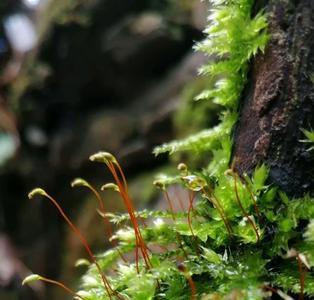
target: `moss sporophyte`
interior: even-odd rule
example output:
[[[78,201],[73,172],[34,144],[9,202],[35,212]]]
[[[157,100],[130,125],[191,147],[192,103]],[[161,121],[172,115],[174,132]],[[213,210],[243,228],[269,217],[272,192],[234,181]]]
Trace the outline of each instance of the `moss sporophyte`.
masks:
[[[39,196],[47,198],[57,208],[61,215],[82,243],[91,262],[79,261],[89,267],[81,280],[80,290],[76,292],[59,282],[37,275],[28,276],[23,283],[40,280],[57,285],[78,299],[90,300],[111,299],[133,299],[137,300],[162,299],[172,300],[197,299],[207,300],[236,299],[258,300],[269,299],[274,295],[280,299],[301,299],[314,297],[314,279],[311,269],[314,265],[314,199],[307,195],[297,199],[290,199],[273,185],[267,182],[269,170],[265,164],[258,165],[251,176],[237,174],[230,164],[232,141],[231,136],[232,128],[238,118],[238,102],[246,82],[249,60],[266,46],[268,39],[266,15],[262,12],[252,15],[253,0],[212,0],[208,26],[205,30],[206,37],[204,41],[197,44],[195,48],[217,58],[201,68],[200,73],[210,75],[218,81],[215,87],[204,91],[196,100],[213,101],[224,108],[220,116],[221,122],[216,126],[179,141],[174,141],[156,148],[153,153],[188,151],[195,156],[211,155],[211,161],[200,170],[194,170],[189,167],[189,162],[181,163],[175,176],[161,175],[154,183],[162,192],[169,209],[165,211],[135,210],[124,173],[117,159],[110,153],[100,152],[90,156],[91,161],[103,163],[111,173],[114,183],[104,184],[101,189],[104,193],[110,188],[119,194],[127,212],[120,214],[106,212],[101,192],[83,179],[74,180],[71,186],[88,188],[98,200],[98,212],[107,228],[106,234],[111,243],[112,248],[99,255],[93,254],[87,241],[81,232],[72,222],[55,199],[42,189],[35,189],[30,194],[30,198]],[[179,185],[186,190],[188,211],[175,211],[172,196],[168,191],[171,185]],[[134,259],[127,261],[126,254],[134,252]],[[109,224],[115,224],[119,229],[114,233]],[[306,138],[311,140],[311,135],[305,131]]]
[[[175,180],[190,190],[188,196],[189,212],[176,212],[169,207],[169,211],[143,211],[135,212],[130,197],[126,195],[128,189],[126,183],[114,174],[117,184],[104,184],[103,189],[111,188],[119,192],[129,213],[120,215],[110,214],[104,211],[102,198],[98,195],[100,215],[104,218],[122,227],[111,237],[113,249],[96,257],[92,252],[86,240],[80,231],[67,216],[55,199],[42,189],[37,188],[29,194],[30,199],[39,196],[45,197],[53,203],[68,224],[81,241],[91,261],[87,272],[82,279],[82,290],[75,292],[60,282],[37,275],[32,275],[26,278],[23,283],[27,283],[38,280],[57,285],[79,299],[227,299],[233,295],[237,295],[237,299],[267,299],[271,293],[276,293],[284,299],[289,299],[286,292],[300,293],[300,299],[306,294],[313,294],[312,275],[306,272],[313,265],[313,237],[312,222],[304,236],[296,230],[300,221],[309,220],[314,217],[314,200],[308,197],[287,201],[287,197],[269,185],[265,185],[268,173],[267,168],[263,165],[258,167],[251,178],[234,178],[234,171],[229,170],[220,177],[219,185],[207,182],[203,174],[191,172],[186,168],[183,173],[179,173]],[[271,262],[279,259],[287,260],[282,269],[268,268]],[[126,262],[122,255],[131,251],[135,248],[135,261]],[[77,186],[91,186],[85,181],[77,178],[72,185]],[[139,226],[139,219],[156,219],[149,225]],[[168,184],[159,179],[158,184],[165,192]],[[270,225],[276,229],[272,235],[266,232]],[[157,244],[161,250],[155,252],[149,248]],[[294,243],[293,247],[288,247],[288,242],[293,239]],[[216,197],[210,201],[210,197],[214,192]],[[133,228],[126,225],[129,220]],[[104,274],[110,270],[110,277]],[[169,203],[173,200],[167,195]]]

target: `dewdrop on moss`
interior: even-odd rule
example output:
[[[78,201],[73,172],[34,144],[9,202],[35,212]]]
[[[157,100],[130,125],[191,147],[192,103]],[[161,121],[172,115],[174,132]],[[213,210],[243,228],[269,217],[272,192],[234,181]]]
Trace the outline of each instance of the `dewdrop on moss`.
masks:
[[[35,198],[34,197],[38,195],[43,196],[47,196],[47,193],[41,188],[37,188],[33,189],[28,195],[28,198],[31,199]]]
[[[165,224],[163,219],[159,218],[157,218],[157,219],[153,221],[154,225],[158,228],[164,225]]]
[[[189,189],[193,191],[199,191],[203,189],[207,185],[204,179],[201,178],[194,175],[191,175],[183,177],[182,178],[186,183]]]

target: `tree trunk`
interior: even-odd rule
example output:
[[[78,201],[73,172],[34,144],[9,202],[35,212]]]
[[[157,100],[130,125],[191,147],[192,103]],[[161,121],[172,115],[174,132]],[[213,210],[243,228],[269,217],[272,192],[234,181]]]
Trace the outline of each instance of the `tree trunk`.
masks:
[[[265,162],[270,168],[270,180],[290,195],[297,196],[307,192],[314,192],[314,152],[308,151],[309,145],[300,141],[305,139],[302,128],[314,130],[314,0],[271,0],[267,1],[266,10],[268,14],[270,41],[263,55],[258,55],[252,63],[252,67],[249,76],[249,83],[241,101],[239,123],[235,126],[234,137],[235,142],[233,152],[234,166],[239,174],[250,173],[260,163]],[[258,10],[262,7],[266,1],[257,1]]]

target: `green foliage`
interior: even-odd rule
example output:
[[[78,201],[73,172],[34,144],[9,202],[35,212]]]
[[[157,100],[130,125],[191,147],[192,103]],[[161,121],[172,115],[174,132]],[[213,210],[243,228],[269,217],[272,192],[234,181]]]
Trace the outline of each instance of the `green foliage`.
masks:
[[[311,256],[313,252],[313,221],[309,226],[304,238],[297,229],[302,222],[312,220],[314,215],[314,199],[306,195],[301,199],[288,199],[286,195],[277,193],[273,187],[266,184],[268,169],[263,165],[256,169],[251,179],[247,177],[241,180],[230,171],[220,175],[215,183],[202,173],[191,172],[183,167],[177,177],[182,185],[197,194],[198,200],[194,207],[187,213],[177,213],[146,210],[136,213],[136,217],[148,221],[148,225],[141,228],[141,233],[149,248],[162,247],[162,251],[151,251],[151,266],[148,270],[140,261],[140,272],[137,272],[135,262],[122,262],[119,253],[131,253],[136,246],[134,230],[127,225],[130,220],[130,215],[105,214],[113,223],[118,224],[120,228],[111,239],[118,241],[118,246],[96,257],[102,271],[112,275],[108,279],[113,290],[124,299],[190,299],[192,290],[189,284],[189,279],[195,283],[195,297],[202,299],[228,299],[236,296],[240,299],[262,299],[267,298],[266,286],[270,284],[279,287],[286,292],[298,293],[300,289],[298,267],[293,256],[287,253],[297,253],[312,262]],[[81,291],[76,293],[84,299],[109,299],[107,295],[95,264],[91,264],[86,274],[82,279]],[[312,275],[307,275],[305,293],[313,295]],[[30,198],[48,193],[40,189],[36,189],[30,194]],[[25,283],[45,279],[39,275],[26,278]],[[230,226],[230,232],[218,208],[218,203]],[[244,215],[236,200],[237,194],[247,215]],[[284,261],[281,268],[274,267],[278,260]],[[178,268],[178,264],[184,265],[184,271]],[[255,210],[253,198],[257,205],[259,212]],[[252,225],[257,229],[258,237]],[[192,216],[190,224],[188,216]]]
[[[200,69],[200,73],[204,75],[209,75],[215,79],[216,77],[216,83],[214,89],[210,83],[210,89],[205,89],[200,95],[196,97],[197,100],[206,99],[211,100],[220,105],[225,107],[225,111],[222,115],[222,120],[221,124],[214,128],[189,137],[181,141],[175,141],[158,147],[153,151],[156,155],[166,152],[173,153],[179,151],[191,151],[195,153],[199,153],[208,150],[213,151],[221,147],[220,140],[230,136],[231,129],[237,119],[237,115],[236,111],[240,97],[246,81],[249,61],[259,50],[263,51],[268,40],[268,35],[266,31],[267,24],[265,14],[259,13],[253,18],[250,16],[254,0],[239,0],[235,1],[211,1],[213,7],[211,15],[209,17],[210,24],[205,30],[206,37],[204,41],[197,44],[195,48],[209,56],[214,56],[218,59],[210,59],[209,63]]]
[[[191,151],[199,154],[205,151],[212,150],[218,148],[220,144],[220,140],[226,136],[230,135],[232,127],[236,119],[236,115],[230,113],[224,115],[224,118],[220,124],[211,129],[206,129],[183,140],[179,141],[174,141],[170,143],[154,148],[154,154],[159,155],[157,154],[168,152],[172,154],[179,151]]]
[[[205,130],[184,140],[163,145],[155,149],[155,154],[166,152],[188,151],[199,154],[210,151],[213,159],[208,166],[200,171],[189,170],[186,165],[180,164],[176,176],[160,176],[154,184],[163,191],[170,202],[169,211],[151,211],[129,212],[133,209],[128,205],[129,214],[116,214],[100,213],[103,218],[119,226],[119,230],[110,239],[117,245],[101,255],[97,256],[97,264],[91,264],[82,279],[81,290],[76,295],[86,300],[115,299],[132,299],[136,300],[157,299],[177,300],[200,299],[204,300],[237,299],[257,300],[268,299],[274,293],[284,299],[293,299],[287,294],[304,294],[314,297],[313,273],[305,274],[305,270],[314,264],[314,199],[307,195],[299,199],[290,199],[267,181],[269,171],[266,165],[258,166],[251,177],[245,175],[241,177],[229,168],[232,144],[231,135],[232,128],[238,117],[236,110],[238,101],[246,80],[248,62],[259,50],[263,50],[267,42],[266,23],[265,16],[261,13],[251,18],[252,0],[212,0],[213,8],[210,18],[210,26],[206,29],[207,39],[195,47],[207,54],[216,56],[220,59],[202,68],[201,73],[209,74],[219,79],[214,90],[205,91],[199,98],[208,98],[225,107],[220,124],[211,129]],[[173,184],[180,185],[188,191],[187,195],[190,206],[187,212],[174,212],[171,208],[171,199],[167,193],[167,187]],[[93,155],[95,161],[103,161],[110,169],[119,164],[111,154]],[[123,200],[128,200],[126,184],[117,181],[116,191],[120,192]],[[106,275],[111,288],[107,291],[99,273],[99,267]],[[131,261],[122,261],[121,254],[135,253]],[[149,249],[149,265],[145,260],[144,249]],[[307,230],[303,235],[300,229],[308,224]],[[140,240],[138,230],[147,247]],[[136,229],[137,222],[143,225]],[[43,191],[34,190],[37,194]],[[38,277],[31,277],[32,281]]]
[[[235,180],[231,173],[222,174],[217,184],[208,183],[203,174],[186,171],[178,176],[182,185],[194,191],[198,191],[198,201],[190,213],[176,213],[144,210],[135,214],[142,219],[152,220],[147,226],[141,228],[142,236],[149,247],[172,247],[172,250],[155,251],[151,253],[152,268],[148,270],[142,264],[138,275],[134,263],[123,263],[114,248],[97,258],[104,271],[109,271],[114,265],[115,273],[110,279],[113,288],[124,299],[191,299],[191,289],[187,278],[192,278],[196,287],[196,299],[225,299],[237,295],[238,299],[266,299],[270,295],[266,288],[270,285],[280,287],[279,294],[300,292],[300,276],[295,256],[288,253],[297,253],[312,262],[314,234],[314,226],[312,221],[303,237],[298,228],[302,222],[308,222],[314,218],[314,199],[307,195],[301,199],[288,199],[284,194],[279,195],[273,187],[266,184],[268,170],[264,164],[255,170],[252,179],[236,180],[239,198],[252,223],[244,215],[236,201]],[[112,238],[119,241],[119,250],[124,253],[130,252],[135,246],[134,229],[126,225],[130,218],[127,214],[118,215],[107,214],[113,223],[119,224],[120,228]],[[95,266],[91,265],[82,280],[82,293],[89,296],[83,299],[107,299],[105,292]],[[314,295],[312,275],[308,274],[305,281],[305,294]],[[216,206],[218,201],[230,225],[231,233],[227,230],[226,225]],[[273,267],[279,260],[283,261],[280,268]],[[258,215],[255,211],[253,197],[259,209]],[[178,268],[178,264],[184,265],[185,273]],[[192,221],[189,226],[188,215],[192,214]],[[258,238],[252,224],[257,227]],[[211,194],[205,192],[212,189]]]

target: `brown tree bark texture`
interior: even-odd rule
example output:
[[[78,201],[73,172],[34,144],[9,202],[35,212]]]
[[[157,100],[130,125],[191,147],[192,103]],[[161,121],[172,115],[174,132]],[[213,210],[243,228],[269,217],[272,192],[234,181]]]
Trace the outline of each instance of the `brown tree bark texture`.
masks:
[[[282,190],[292,196],[298,196],[306,192],[314,193],[314,151],[307,151],[310,145],[300,141],[305,139],[302,129],[314,129],[314,0],[271,0],[265,6],[268,17],[270,40],[264,54],[258,55],[252,63],[247,86],[242,98],[239,110],[240,118],[234,129],[234,138],[233,161],[235,170],[240,174],[246,173],[250,174],[257,165],[263,162],[270,166],[270,180]],[[262,8],[266,1],[257,1],[258,9]]]

